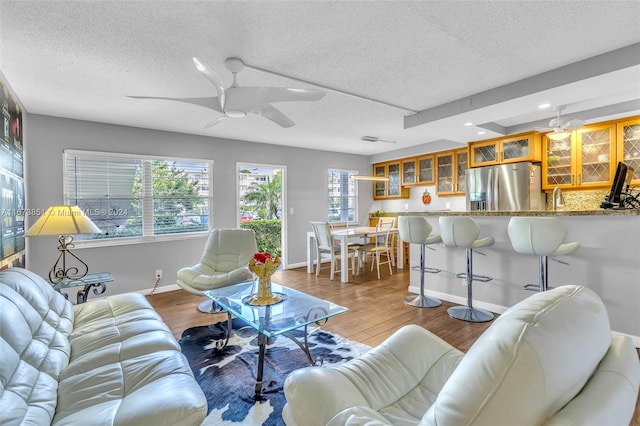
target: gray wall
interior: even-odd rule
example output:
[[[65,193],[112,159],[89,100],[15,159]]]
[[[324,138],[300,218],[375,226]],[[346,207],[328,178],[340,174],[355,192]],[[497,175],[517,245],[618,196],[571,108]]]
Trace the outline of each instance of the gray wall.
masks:
[[[557,217],[567,230],[566,242],[577,241],[581,245],[578,251],[570,255],[549,257],[549,286],[554,287],[567,284],[583,285],[596,292],[605,304],[613,331],[633,336],[635,346],[640,346],[640,266],[638,254],[640,250],[640,215],[569,215]],[[473,281],[473,304],[499,313],[534,293],[522,289],[524,284],[537,284],[539,267],[537,256],[519,254],[514,251],[507,233],[510,216],[474,216],[482,230],[480,237],[493,236],[496,242],[493,246],[476,250],[486,255],[475,254],[473,258],[474,274],[493,276],[493,280],[486,283]],[[447,247],[440,243],[431,246],[436,250],[427,250],[427,266],[443,269],[440,274],[426,274],[425,287],[428,294],[459,304],[466,304],[467,288],[456,274],[464,271],[466,263],[465,250]],[[411,271],[411,291],[418,292],[420,279],[419,271]],[[419,245],[410,245],[411,265],[419,264]],[[427,216],[435,234],[439,233],[438,216]],[[558,263],[555,259],[568,263]]]
[[[311,220],[327,220],[327,168],[359,170],[363,174],[369,174],[372,166],[365,156],[344,154],[190,135],[29,114],[25,119],[25,155],[26,207],[30,209],[44,209],[51,205],[63,203],[63,149],[76,149],[214,160],[213,211],[213,226],[220,228],[237,227],[236,206],[236,162],[283,165],[287,166],[287,264],[294,266],[306,262],[306,235]],[[147,289],[153,287],[155,270],[163,269],[162,285],[175,284],[177,269],[197,263],[206,239],[202,237],[128,245],[78,249],[77,254],[88,263],[91,271],[111,271],[115,279],[106,294]],[[57,255],[55,237],[27,238],[27,268],[46,276]],[[360,222],[365,223],[371,203],[371,182],[359,182],[359,208]],[[38,217],[27,217],[27,226],[31,225]],[[288,214],[290,208],[294,208],[294,214]]]

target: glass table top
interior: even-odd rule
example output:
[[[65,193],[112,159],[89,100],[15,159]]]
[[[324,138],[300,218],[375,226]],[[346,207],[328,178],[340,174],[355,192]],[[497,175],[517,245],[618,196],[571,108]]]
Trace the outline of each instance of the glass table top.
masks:
[[[114,281],[111,273],[107,272],[99,272],[97,273],[88,273],[83,277],[79,279],[72,279],[66,278],[57,283],[52,287],[57,290],[87,285],[102,284]]]
[[[202,292],[203,294],[215,301],[226,311],[242,319],[259,332],[268,337],[274,337],[294,330],[307,325],[324,320],[338,314],[348,311],[345,307],[333,303],[272,282],[272,292],[285,294],[284,301],[268,306],[252,306],[243,302],[253,291],[257,291],[257,284],[252,281]]]

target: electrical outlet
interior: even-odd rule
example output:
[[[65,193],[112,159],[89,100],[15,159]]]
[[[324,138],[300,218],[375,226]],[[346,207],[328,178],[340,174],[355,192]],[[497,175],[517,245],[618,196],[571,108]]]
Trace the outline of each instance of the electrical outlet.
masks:
[[[161,279],[162,277],[162,271],[161,269],[157,269],[155,275],[156,279]]]

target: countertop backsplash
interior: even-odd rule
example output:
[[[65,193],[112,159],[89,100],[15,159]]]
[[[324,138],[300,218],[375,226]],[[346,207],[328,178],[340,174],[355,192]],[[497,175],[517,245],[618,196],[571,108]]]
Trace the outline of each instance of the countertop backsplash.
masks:
[[[600,208],[600,204],[604,201],[605,196],[609,194],[610,190],[604,189],[595,189],[591,190],[583,190],[563,191],[562,194],[564,201],[564,206],[559,208],[563,210],[595,210]],[[547,210],[552,210],[552,194],[547,192]]]
[[[372,202],[370,213],[380,210],[387,212],[394,212],[435,211],[447,210],[454,211],[466,211],[466,201],[464,196],[453,196],[439,197],[435,191],[435,187],[431,186],[425,187],[411,187],[410,198],[406,199],[388,200],[380,200]],[[562,192],[564,200],[564,206],[559,209],[563,210],[574,210],[579,211],[600,209],[600,204],[609,193],[610,189],[592,189],[590,190],[566,190]],[[432,198],[429,204],[422,204],[422,195],[425,189],[428,190]],[[547,210],[552,210],[552,193],[546,193]]]

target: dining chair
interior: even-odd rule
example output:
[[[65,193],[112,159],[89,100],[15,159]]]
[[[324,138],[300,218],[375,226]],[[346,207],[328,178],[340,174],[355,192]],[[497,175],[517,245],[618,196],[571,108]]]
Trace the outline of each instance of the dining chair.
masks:
[[[380,263],[387,263],[389,266],[390,275],[393,274],[392,268],[393,260],[390,233],[392,226],[395,223],[395,218],[384,218],[387,219],[394,219],[394,220],[380,220],[376,226],[376,234],[380,234],[375,239],[374,243],[362,246],[356,249],[356,252],[359,259],[362,254],[365,261],[367,256],[371,255],[372,259],[371,268],[373,271],[374,261],[377,268],[377,276],[380,280]],[[387,261],[381,262],[381,256],[387,256]]]
[[[317,261],[316,268],[316,276],[319,276],[320,271],[323,258],[330,258],[330,280],[333,280],[336,269],[337,260],[344,261],[341,257],[341,248],[335,244],[330,225],[328,222],[316,222],[312,221],[311,224],[314,232],[316,245],[316,257]],[[347,252],[348,250],[348,256],[351,260],[351,270],[354,275],[359,271],[356,268],[356,249],[348,247]]]

